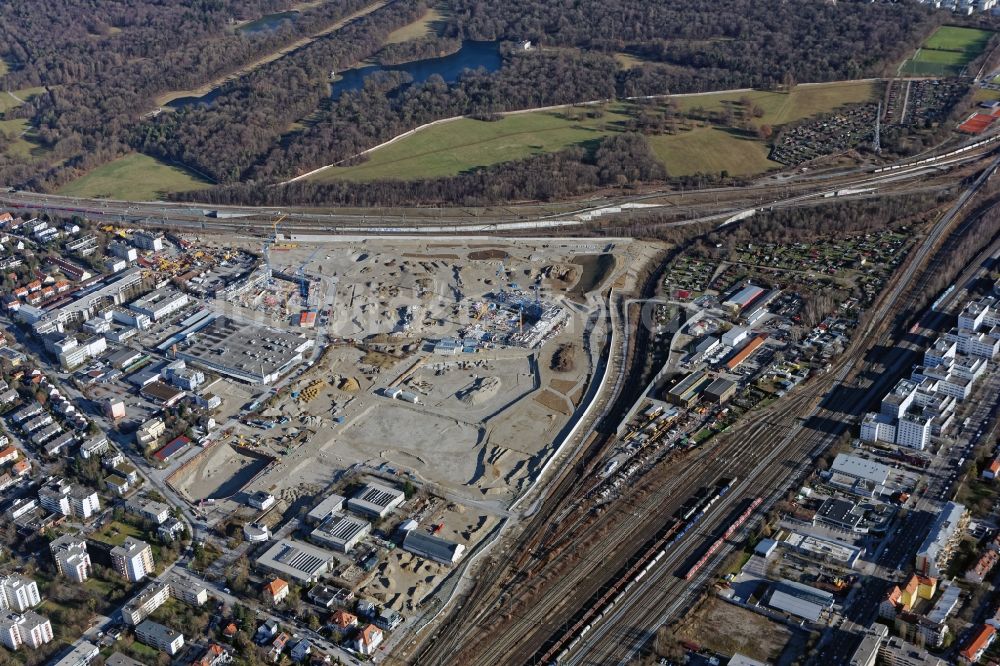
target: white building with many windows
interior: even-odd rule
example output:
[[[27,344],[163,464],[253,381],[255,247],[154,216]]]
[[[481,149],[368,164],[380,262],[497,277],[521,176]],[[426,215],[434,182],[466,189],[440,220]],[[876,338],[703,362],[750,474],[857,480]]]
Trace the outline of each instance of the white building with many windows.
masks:
[[[0,579],[0,605],[3,609],[23,612],[39,604],[41,599],[36,582],[20,574],[11,574]]]
[[[91,562],[84,539],[67,535],[64,535],[50,542],[50,550],[60,572],[74,582],[81,583],[88,579],[91,568]]]
[[[0,619],[0,642],[10,650],[17,650],[23,645],[36,649],[49,642],[53,639],[52,627],[48,619],[32,611],[21,614],[12,614]]]

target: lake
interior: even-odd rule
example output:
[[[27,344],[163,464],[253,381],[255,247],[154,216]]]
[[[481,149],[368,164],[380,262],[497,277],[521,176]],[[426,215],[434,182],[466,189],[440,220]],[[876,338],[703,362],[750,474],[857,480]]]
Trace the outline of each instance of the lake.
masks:
[[[337,99],[343,92],[363,89],[365,78],[377,72],[404,72],[413,77],[413,83],[422,83],[435,74],[439,75],[448,83],[454,83],[463,71],[483,68],[491,73],[498,70],[502,63],[498,42],[485,42],[465,41],[457,52],[446,56],[409,62],[390,66],[372,65],[346,70],[337,74],[341,77],[332,84],[332,98]]]
[[[376,72],[387,71],[398,71],[405,72],[412,76],[414,84],[424,82],[433,74],[438,74],[448,83],[454,83],[463,71],[480,68],[493,72],[498,70],[503,62],[500,53],[499,42],[485,42],[465,41],[456,53],[443,57],[426,59],[390,66],[372,65],[346,70],[337,74],[341,77],[332,84],[332,96],[334,100],[346,91],[354,91],[362,89],[365,79]],[[166,104],[169,108],[178,109],[195,104],[210,105],[221,93],[225,86],[221,86],[204,95],[178,98]]]
[[[259,33],[272,31],[278,28],[283,21],[289,21],[293,20],[299,16],[299,11],[286,11],[267,15],[241,26],[236,29],[237,32],[246,35],[253,35]]]

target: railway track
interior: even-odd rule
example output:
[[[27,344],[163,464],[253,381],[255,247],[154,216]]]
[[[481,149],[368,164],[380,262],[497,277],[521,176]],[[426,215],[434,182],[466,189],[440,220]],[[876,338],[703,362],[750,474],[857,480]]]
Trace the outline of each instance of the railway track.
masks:
[[[755,426],[738,438],[750,449],[767,446],[767,439],[774,440],[774,429],[779,426],[786,429],[787,434],[769,456],[752,467],[746,476],[756,478],[756,483],[734,489],[727,498],[731,503],[767,492],[771,504],[806,471],[806,465],[829,446],[848,426],[846,419],[863,411],[871,399],[880,395],[905,367],[910,351],[895,347],[879,374],[866,373],[842,391],[831,392],[804,422],[795,419],[795,408],[790,402],[782,412],[785,421]],[[603,629],[593,632],[580,644],[577,652],[565,661],[570,664],[619,664],[628,660],[648,641],[657,627],[676,619],[701,592],[712,576],[712,567],[708,566],[691,582],[672,575],[670,569],[708,546],[704,538],[683,542],[648,580],[642,591],[617,608],[613,617],[605,618]],[[938,251],[950,233],[954,220],[1000,164],[999,158],[993,161],[934,226],[880,299],[873,313],[847,352],[835,365],[833,380],[820,382],[821,387],[839,387],[863,362],[871,340],[878,339],[889,328],[890,312],[906,312],[920,291],[920,281],[914,278],[928,276],[947,253]],[[706,536],[726,518],[717,510],[714,518],[703,525]],[[741,474],[753,460],[742,455],[732,460]],[[732,543],[716,554],[716,562],[721,561],[733,547]],[[828,426],[808,428],[807,423]]]

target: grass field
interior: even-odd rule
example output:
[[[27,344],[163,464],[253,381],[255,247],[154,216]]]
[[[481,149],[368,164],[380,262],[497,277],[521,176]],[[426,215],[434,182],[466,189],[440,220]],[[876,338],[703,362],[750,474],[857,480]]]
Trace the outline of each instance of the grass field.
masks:
[[[631,69],[644,64],[645,60],[623,52],[614,52],[613,57],[622,69]]]
[[[58,192],[65,195],[134,200],[152,200],[160,197],[165,193],[195,190],[210,187],[210,183],[199,178],[186,170],[166,164],[146,155],[135,153],[98,167],[86,175],[63,186]]]
[[[120,545],[129,537],[142,540],[143,536],[143,532],[134,526],[127,523],[116,521],[111,521],[104,529],[92,535],[94,539],[115,546]]]
[[[436,177],[454,175],[470,169],[523,158],[535,154],[555,151],[597,140],[613,131],[614,123],[624,121],[625,115],[608,111],[601,119],[568,120],[559,113],[550,111],[514,115],[495,122],[462,119],[428,128],[412,136],[372,153],[368,161],[357,166],[327,169],[316,176],[316,180],[343,179],[361,181],[391,178],[398,179]]]
[[[744,93],[708,93],[674,97],[680,110],[687,111],[699,107],[709,110],[721,110],[726,106],[747,97],[753,105],[760,106],[764,113],[758,122],[773,125],[781,125],[829,111],[846,104],[859,103],[871,100],[875,94],[875,85],[870,82],[848,82],[829,84],[798,86],[788,93],[761,91],[751,91]]]
[[[952,26],[941,26],[933,33],[916,53],[901,66],[900,73],[906,75],[953,76],[961,74],[966,65],[980,55],[985,49],[994,33],[992,31]]]
[[[924,48],[931,49],[960,51],[977,55],[983,51],[994,33],[992,31],[954,26],[943,26],[938,28],[924,44]]]
[[[769,149],[763,142],[740,136],[727,130],[713,127],[706,127],[674,135],[664,135],[648,137],[649,142],[657,156],[665,166],[670,176],[683,176],[699,173],[719,173],[726,170],[731,176],[743,176],[761,173],[781,165],[767,159]]]
[[[495,123],[464,119],[431,127],[370,154],[367,162],[355,166],[329,168],[312,177],[315,181],[431,178],[455,175],[471,169],[564,149],[574,145],[588,145],[621,129],[627,117],[627,107],[614,104],[599,118],[588,118],[585,109],[569,109],[565,112],[548,111],[511,115]],[[684,133],[649,137],[651,144],[671,175],[728,172],[732,175],[747,175],[764,172],[779,165],[767,159],[768,148],[764,143],[723,129],[705,127]],[[870,82],[799,87],[788,93],[753,91],[746,93],[711,93],[674,98],[682,111],[699,107],[717,111],[746,97],[765,112],[759,122],[779,125],[831,110],[843,104],[867,101],[873,97],[874,87]]]
[[[0,132],[16,137],[4,151],[4,154],[25,160],[41,157],[48,153],[48,149],[41,146],[27,139],[25,133],[30,127],[28,119],[13,119],[0,121]]]
[[[33,96],[41,93],[45,91],[45,87],[32,87],[13,91],[13,93],[5,91],[0,93],[0,114],[8,110],[19,106]]]
[[[442,13],[437,9],[432,7],[419,20],[398,29],[389,34],[384,43],[387,44],[399,43],[421,38],[438,32],[439,28],[444,17]]]

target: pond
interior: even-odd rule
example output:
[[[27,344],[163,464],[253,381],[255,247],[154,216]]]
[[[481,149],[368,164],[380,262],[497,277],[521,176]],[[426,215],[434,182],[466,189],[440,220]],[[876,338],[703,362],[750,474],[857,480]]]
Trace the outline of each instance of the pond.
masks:
[[[252,35],[264,32],[269,32],[276,29],[285,21],[289,21],[293,20],[299,16],[299,12],[292,10],[267,15],[238,27],[236,31],[241,34],[248,35]]]
[[[502,63],[499,42],[485,42],[465,41],[456,53],[444,57],[425,59],[391,66],[371,65],[343,71],[338,73],[339,78],[332,85],[332,98],[337,99],[344,91],[354,91],[362,88],[367,77],[379,71],[402,71],[412,76],[414,84],[424,82],[433,74],[438,74],[448,83],[454,83],[463,71],[480,68],[493,72],[498,70]],[[220,86],[201,96],[192,96],[175,99],[167,104],[168,108],[178,109],[196,104],[209,105],[223,92],[225,86]]]
[[[457,52],[442,57],[419,60],[392,66],[371,65],[343,71],[338,73],[339,78],[332,85],[332,98],[337,99],[343,92],[363,89],[365,78],[377,72],[404,72],[410,75],[415,83],[422,83],[435,74],[439,75],[448,83],[454,83],[464,71],[482,68],[489,72],[497,71],[502,63],[499,46],[499,42],[485,42],[465,41]]]

